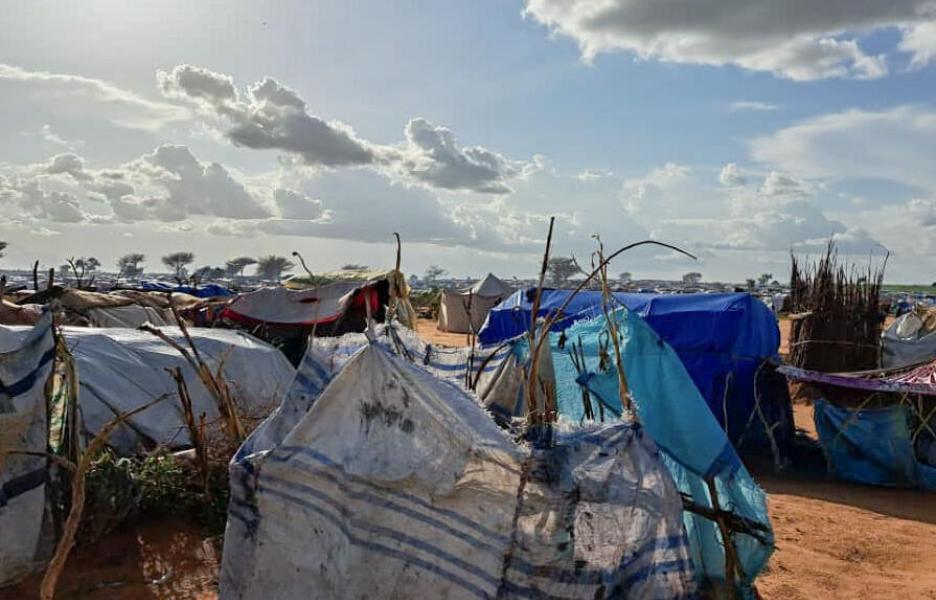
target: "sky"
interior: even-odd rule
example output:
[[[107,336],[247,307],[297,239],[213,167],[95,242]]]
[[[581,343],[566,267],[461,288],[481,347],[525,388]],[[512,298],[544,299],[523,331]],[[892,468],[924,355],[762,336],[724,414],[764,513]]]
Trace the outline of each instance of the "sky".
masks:
[[[697,256],[697,261],[656,247],[623,254],[611,268],[641,278],[673,278],[697,270],[706,280],[739,281],[767,272],[786,279],[790,253],[815,256],[831,238],[855,264],[879,263],[888,251],[887,280],[926,284],[936,280],[936,168],[936,0],[857,2],[850,0],[500,0],[401,2],[329,0],[306,2],[88,0],[80,3],[4,1],[0,51],[0,239],[9,242],[0,269],[60,265],[70,256],[96,256],[107,268],[128,252],[143,252],[149,269],[161,270],[158,258],[173,251],[193,251],[196,265],[219,265],[236,256],[301,252],[312,270],[330,270],[347,263],[392,266],[392,232],[403,238],[403,270],[414,274],[438,264],[455,276],[529,276],[538,271],[550,215],[556,218],[553,252],[589,263],[599,237],[607,249],[648,238],[678,245]]]

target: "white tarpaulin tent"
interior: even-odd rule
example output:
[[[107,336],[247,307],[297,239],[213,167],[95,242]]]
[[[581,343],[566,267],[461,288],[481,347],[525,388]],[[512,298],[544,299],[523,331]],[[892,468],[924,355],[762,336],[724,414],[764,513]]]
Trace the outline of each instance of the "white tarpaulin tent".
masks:
[[[130,454],[141,444],[165,444],[171,448],[182,448],[191,444],[178,399],[178,388],[166,368],[181,367],[192,400],[194,415],[204,414],[209,422],[218,417],[217,404],[194,370],[179,352],[152,334],[133,329],[62,327],[65,343],[74,357],[79,383],[78,399],[83,433],[92,436],[116,416],[145,404],[163,395],[167,398],[130,419],[112,434],[108,443],[121,454]],[[243,332],[218,329],[191,328],[189,332],[202,357],[214,373],[223,364],[222,372],[240,409],[249,416],[264,417],[275,407],[294,377],[295,370],[277,349]],[[0,351],[16,348],[30,333],[31,329],[24,327],[0,327]],[[178,327],[163,327],[162,331],[183,348],[188,347]]]
[[[47,450],[47,421],[45,385],[52,372],[55,342],[52,333],[51,313],[46,313],[33,329],[28,329],[18,345],[0,355],[0,586],[12,583],[28,574],[38,562],[43,519],[46,507],[46,460],[43,456],[16,454],[8,451],[32,452],[42,454]]]
[[[897,318],[882,334],[882,367],[886,369],[898,368],[933,360],[936,356],[936,308],[927,308],[917,307],[912,311]]]
[[[550,448],[537,450],[518,445],[494,423],[471,395],[374,343],[366,345],[332,378],[312,360],[302,366],[282,407],[247,440],[231,464],[231,495],[220,586],[222,598],[235,599],[366,598],[378,593],[383,599],[528,597],[660,599],[692,597],[696,588],[681,516],[681,501],[651,439],[638,427],[623,423],[554,433]]]
[[[480,331],[489,311],[495,306],[512,294],[515,290],[490,273],[471,287],[463,289],[447,289],[442,292],[438,326],[439,330],[456,333],[471,333]]]

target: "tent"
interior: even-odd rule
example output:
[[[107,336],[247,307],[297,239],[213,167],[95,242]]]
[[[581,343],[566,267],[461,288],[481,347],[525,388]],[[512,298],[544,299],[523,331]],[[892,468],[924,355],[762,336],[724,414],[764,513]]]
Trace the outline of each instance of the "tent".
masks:
[[[35,327],[27,332],[16,345],[0,355],[0,450],[4,453],[0,458],[0,586],[11,584],[24,577],[42,560],[40,556],[44,515],[47,507],[46,496],[46,480],[47,460],[41,455],[47,452],[49,423],[47,418],[45,386],[52,372],[55,342],[53,337],[51,313],[45,313]],[[40,455],[6,454],[8,450],[36,453]]]
[[[812,384],[822,392],[822,397],[814,400],[814,418],[819,439],[832,471],[841,478],[867,484],[895,487],[917,487],[930,491],[936,490],[936,361],[910,368],[864,372],[831,374],[807,370],[785,365],[779,370],[791,379]]]
[[[615,303],[642,317],[677,354],[716,418],[735,443],[744,440],[763,442],[760,419],[752,419],[756,400],[760,400],[765,419],[770,424],[779,424],[774,433],[782,445],[791,439],[794,431],[792,413],[784,379],[775,375],[771,368],[762,365],[778,357],[780,334],[776,319],[768,307],[749,293],[685,294],[666,295],[635,293],[613,293]],[[489,346],[523,333],[528,329],[535,290],[520,290],[492,310],[478,338],[484,346]],[[602,315],[600,292],[584,291],[574,296],[553,328],[554,333],[565,330],[576,322]],[[572,293],[565,290],[544,290],[539,315],[543,317],[559,310]]]
[[[611,597],[640,599],[692,597],[696,592],[692,565],[680,517],[681,501],[650,437],[639,427],[622,423],[557,430],[549,447],[516,445],[467,393],[372,342],[357,352],[331,377],[320,367],[301,368],[280,409],[247,440],[230,465],[231,494],[220,585],[222,597],[235,599],[333,597],[369,597],[376,589],[386,598]]]
[[[438,325],[438,330],[455,333],[477,333],[482,327],[490,310],[512,294],[515,290],[492,274],[488,273],[484,278],[468,288],[460,289],[447,289],[442,292]]]
[[[194,415],[205,414],[209,422],[219,415],[217,404],[192,367],[178,351],[150,333],[121,328],[93,329],[67,326],[62,328],[65,342],[75,360],[79,384],[78,401],[80,409],[82,433],[88,438],[99,432],[101,427],[116,416],[164,395],[166,399],[132,417],[112,434],[109,443],[121,455],[131,455],[138,447],[164,444],[171,448],[185,448],[191,444],[177,396],[178,387],[165,369],[177,367],[182,370],[192,401]],[[215,329],[192,328],[189,332],[202,357],[213,372],[220,368],[238,406],[245,415],[257,418],[265,417],[278,403],[282,394],[293,378],[295,370],[277,349],[243,332]],[[0,351],[15,349],[32,335],[34,330],[26,327],[0,327]],[[187,343],[178,327],[166,327],[161,330],[184,349]]]
[[[752,526],[749,533],[736,533],[732,540],[738,552],[742,576],[736,579],[747,593],[773,551],[773,537],[764,494],[744,467],[732,445],[714,417],[679,357],[666,341],[632,310],[620,309],[611,314],[619,331],[622,360],[629,391],[635,403],[639,420],[663,452],[664,461],[681,491],[697,505],[709,508],[714,506],[704,478],[712,478],[717,490],[719,505]],[[599,404],[603,406],[606,418],[613,421],[622,412],[617,369],[603,358],[609,355],[615,360],[609,341],[610,330],[604,317],[576,323],[564,333],[551,333],[551,341],[559,412],[564,418],[578,421],[583,418],[585,398],[595,406],[595,414],[600,414]],[[726,580],[724,550],[716,523],[691,511],[685,511],[684,518],[697,575],[701,584],[720,585]],[[575,350],[566,340],[577,340]]]
[[[886,369],[898,368],[930,361],[936,358],[936,308],[919,307],[898,317],[882,334],[882,367]]]

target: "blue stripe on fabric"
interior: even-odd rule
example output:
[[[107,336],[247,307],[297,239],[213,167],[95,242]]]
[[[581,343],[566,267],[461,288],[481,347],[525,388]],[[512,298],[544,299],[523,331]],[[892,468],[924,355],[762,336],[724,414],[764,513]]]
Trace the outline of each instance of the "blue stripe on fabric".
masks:
[[[4,393],[10,397],[14,397],[29,391],[35,384],[40,372],[46,364],[53,360],[55,353],[54,347],[42,355],[37,365],[26,375],[19,380],[9,385],[7,385],[0,381],[0,393]]]
[[[362,492],[349,490],[346,479],[341,479],[321,470],[304,472],[304,475],[309,475],[326,479],[338,487],[343,494],[349,497],[395,513],[403,515],[438,529],[476,548],[496,554],[503,553],[502,549],[481,541],[438,520],[401,505],[368,492]],[[298,492],[307,492],[314,495],[325,494],[321,490],[267,474],[263,476],[263,481],[272,481]],[[340,504],[335,505],[340,508]]]
[[[507,543],[509,538],[485,527],[459,513],[450,510],[437,507],[414,495],[399,491],[380,489],[384,493],[401,498],[421,506],[438,514],[446,516],[465,526],[475,530],[501,543]],[[279,448],[271,452],[267,459],[276,462],[287,462],[292,456],[299,455],[306,456],[329,467],[341,470],[341,466],[336,462],[323,454],[309,448],[291,446]],[[369,481],[346,474],[344,475],[353,481],[367,485],[372,485]]]
[[[19,496],[39,487],[45,483],[47,469],[45,465],[41,467],[12,478],[5,482],[0,487],[0,508],[6,506],[9,501],[14,499]]]
[[[455,573],[441,567],[428,561],[398,549],[393,548],[355,536],[339,516],[337,517],[329,511],[305,500],[270,488],[267,492],[284,500],[297,504],[315,512],[326,519],[345,536],[352,545],[362,547],[368,550],[389,556],[432,573],[472,593],[480,598],[491,598],[492,594]]]

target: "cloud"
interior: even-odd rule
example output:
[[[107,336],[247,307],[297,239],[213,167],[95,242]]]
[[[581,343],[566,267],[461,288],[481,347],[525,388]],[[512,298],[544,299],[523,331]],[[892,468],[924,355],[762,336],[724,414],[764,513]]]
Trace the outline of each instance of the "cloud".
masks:
[[[579,172],[576,176],[577,179],[581,181],[590,181],[613,176],[613,172],[605,170],[592,168],[588,168]]]
[[[774,171],[770,171],[766,176],[760,190],[761,194],[770,197],[782,196],[789,197],[800,197],[810,195],[812,191],[811,187],[804,181]]]
[[[763,112],[774,111],[779,109],[778,105],[755,101],[735,101],[730,105],[730,109],[732,112],[745,111],[754,111]]]
[[[410,119],[404,130],[404,142],[391,145],[374,143],[360,138],[350,126],[337,120],[326,120],[310,113],[307,103],[296,92],[269,76],[248,86],[244,95],[240,94],[229,76],[191,65],[178,65],[170,71],[158,71],[157,78],[161,90],[168,97],[186,99],[194,103],[202,114],[217,120],[226,138],[236,146],[254,149],[270,149],[285,152],[302,166],[315,168],[368,167],[403,183],[435,189],[467,191],[489,194],[505,194],[511,191],[507,181],[524,177],[537,168],[538,163],[512,160],[479,146],[459,147],[452,131],[421,118]]]
[[[903,106],[880,111],[849,110],[808,119],[752,141],[750,147],[752,158],[776,169],[810,179],[827,178],[884,179],[936,192],[936,173],[933,169],[931,157],[936,153],[936,111],[926,107]]]
[[[136,129],[155,130],[171,122],[188,119],[188,111],[178,106],[145,98],[131,91],[119,87],[109,82],[77,75],[52,73],[44,71],[31,71],[8,64],[0,64],[0,82],[37,88],[43,99],[54,99],[60,106],[67,104],[70,111],[74,112],[78,104],[90,100],[94,103],[108,106],[106,119],[119,126]]]
[[[321,200],[311,198],[303,193],[288,189],[279,188],[274,191],[273,197],[281,217],[287,219],[292,219],[313,220],[321,218],[324,214],[323,205]]]
[[[735,187],[744,185],[747,180],[736,163],[729,163],[724,166],[719,175],[719,182],[726,187]]]
[[[801,81],[830,78],[874,79],[886,75],[888,69],[884,55],[870,55],[858,44],[857,37],[874,31],[898,28],[903,37],[897,49],[911,54],[911,64],[928,64],[935,46],[933,33],[934,9],[932,0],[896,0],[858,3],[848,0],[794,0],[786,2],[771,0],[527,0],[524,14],[558,33],[577,41],[584,60],[589,61],[600,53],[624,51],[642,58],[678,63],[716,66],[731,65],[753,71],[769,72],[781,77]]]

